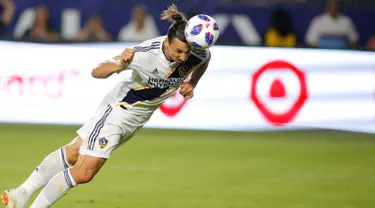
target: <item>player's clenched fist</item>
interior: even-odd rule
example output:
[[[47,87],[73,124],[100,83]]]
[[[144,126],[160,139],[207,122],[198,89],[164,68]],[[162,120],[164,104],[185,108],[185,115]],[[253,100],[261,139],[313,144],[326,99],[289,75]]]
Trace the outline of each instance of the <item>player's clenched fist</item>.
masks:
[[[183,83],[180,87],[180,91],[179,92],[185,99],[189,99],[193,97],[193,92],[194,88],[193,85],[188,82]]]
[[[120,59],[121,57],[121,61],[125,63],[123,64],[129,65],[132,61],[134,57],[134,55],[136,51],[136,49],[130,48],[126,48],[122,53]]]

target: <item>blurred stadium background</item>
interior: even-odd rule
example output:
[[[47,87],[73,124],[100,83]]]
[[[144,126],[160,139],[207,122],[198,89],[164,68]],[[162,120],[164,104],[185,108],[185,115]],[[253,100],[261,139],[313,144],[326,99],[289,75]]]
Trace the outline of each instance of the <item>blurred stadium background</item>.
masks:
[[[218,21],[221,29],[216,59],[226,59],[225,50],[249,50],[248,62],[257,61],[252,59],[253,53],[275,53],[286,54],[286,60],[300,66],[294,53],[315,53],[322,58],[326,53],[337,60],[318,58],[321,64],[308,69],[301,67],[307,77],[313,75],[315,79],[308,82],[309,97],[305,108],[281,125],[263,114],[251,103],[251,112],[246,113],[246,103],[221,88],[211,99],[210,92],[204,91],[177,115],[165,109],[157,113],[149,128],[142,129],[136,136],[116,152],[92,183],[77,187],[54,207],[88,208],[105,207],[127,207],[240,208],[250,207],[261,208],[373,208],[375,203],[375,142],[373,133],[375,128],[375,63],[369,61],[374,60],[375,38],[375,1],[371,0],[208,0],[204,1],[192,0],[146,0],[142,1],[136,0],[1,0],[0,15],[0,49],[1,53],[0,82],[0,165],[0,191],[15,186],[22,182],[47,154],[65,144],[75,137],[75,132],[97,104],[93,104],[90,109],[81,102],[99,101],[108,81],[91,83],[99,93],[85,97],[75,97],[74,90],[78,90],[78,83],[89,83],[87,76],[79,77],[69,82],[74,88],[68,88],[62,98],[56,99],[54,85],[34,86],[32,80],[27,83],[25,77],[38,76],[47,71],[37,62],[55,58],[55,49],[47,48],[52,54],[38,54],[39,48],[46,46],[91,44],[104,53],[90,61],[95,63],[104,58],[112,55],[106,47],[115,45],[119,48],[164,34],[170,23],[159,20],[160,12],[174,2],[187,18],[200,13],[211,15]],[[242,88],[242,84],[257,67],[251,66],[249,72],[235,74],[237,68],[220,68],[221,62],[215,60],[211,70],[222,73]],[[200,90],[212,87],[210,79],[217,80],[216,74],[207,74],[208,78],[202,81]],[[278,86],[276,91],[270,90],[270,97],[284,97],[286,88]],[[318,94],[311,85],[315,82],[321,84],[323,89],[335,94]],[[233,117],[226,117],[228,109],[244,111],[243,115],[237,114]],[[59,74],[60,67],[58,63],[55,68],[48,69],[66,81],[64,75]],[[7,89],[14,82],[22,83],[24,88]],[[246,83],[244,95],[248,99],[250,84]],[[35,62],[31,62],[26,58],[44,56]],[[79,53],[80,48],[68,48],[73,53]],[[23,45],[30,42],[44,44],[35,46]],[[249,122],[241,117],[248,115],[254,119]],[[330,70],[325,68],[324,62],[333,64]],[[238,121],[244,121],[244,126],[238,129]],[[74,60],[72,64],[81,67],[80,61]],[[217,120],[226,123],[214,125]],[[224,45],[236,47],[222,49]],[[326,107],[331,110],[318,112]],[[204,110],[195,111],[195,106]],[[58,53],[58,58],[66,56]]]

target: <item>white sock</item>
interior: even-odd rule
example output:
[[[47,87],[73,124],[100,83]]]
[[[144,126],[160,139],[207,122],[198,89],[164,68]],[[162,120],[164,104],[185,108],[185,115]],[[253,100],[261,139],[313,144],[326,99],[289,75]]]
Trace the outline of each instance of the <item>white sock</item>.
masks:
[[[59,172],[63,170],[71,167],[67,160],[65,152],[64,147],[61,147],[61,148],[50,154],[45,158],[42,162],[32,173],[22,185],[20,186],[21,187],[29,199],[31,195],[49,182],[53,176],[54,176]]]
[[[39,194],[30,208],[46,208],[51,206],[65,195],[66,195],[69,190],[77,185],[74,179],[71,175],[70,173],[70,169],[66,169],[61,172],[55,175],[44,188]]]

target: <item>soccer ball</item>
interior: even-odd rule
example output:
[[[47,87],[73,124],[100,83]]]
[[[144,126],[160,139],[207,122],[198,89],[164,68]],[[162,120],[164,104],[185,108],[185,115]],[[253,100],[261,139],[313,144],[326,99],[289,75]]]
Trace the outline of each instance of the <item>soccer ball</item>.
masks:
[[[216,21],[211,17],[202,13],[191,18],[187,23],[185,30],[185,36],[188,43],[195,48],[205,49],[210,47],[215,44],[219,36],[219,27]]]

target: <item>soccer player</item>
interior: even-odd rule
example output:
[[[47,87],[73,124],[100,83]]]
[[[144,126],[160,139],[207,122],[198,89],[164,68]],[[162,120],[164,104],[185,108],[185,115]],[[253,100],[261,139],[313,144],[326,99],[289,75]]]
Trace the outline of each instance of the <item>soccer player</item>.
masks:
[[[3,202],[7,208],[19,208],[25,206],[32,194],[44,186],[30,208],[44,208],[49,207],[59,200],[71,189],[78,185],[90,182],[105,163],[115,149],[128,140],[149,120],[155,110],[178,90],[185,99],[192,99],[194,89],[207,68],[210,60],[210,50],[198,50],[193,48],[188,44],[184,35],[184,30],[187,23],[174,5],[162,12],[161,19],[174,21],[166,35],[145,41],[138,46],[125,49],[122,54],[100,64],[92,70],[92,76],[96,78],[106,78],[115,73],[131,70],[132,74],[131,78],[121,81],[106,95],[100,104],[95,115],[77,131],[78,136],[71,142],[48,155],[32,173],[23,184],[16,188],[7,190],[2,194]],[[184,80],[191,74],[189,82]]]

